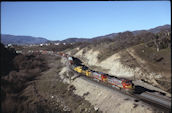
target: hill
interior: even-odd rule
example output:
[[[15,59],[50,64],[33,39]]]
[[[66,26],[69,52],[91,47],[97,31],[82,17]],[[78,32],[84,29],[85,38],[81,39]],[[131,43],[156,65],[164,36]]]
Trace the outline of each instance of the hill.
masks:
[[[63,43],[70,43],[83,42],[89,42],[91,40],[87,38],[70,38],[60,41]]]
[[[65,50],[65,52],[74,56],[81,59],[82,61],[86,63],[87,66],[92,68],[94,70],[103,71],[101,72],[107,73],[114,76],[127,78],[131,79],[135,81],[140,81],[140,80],[159,88],[170,93],[171,91],[171,50],[171,27],[169,26],[161,26],[153,29],[147,30],[143,30],[135,32],[135,33],[128,31],[120,33],[113,38],[102,38],[92,42],[84,47],[77,47],[73,49]]]

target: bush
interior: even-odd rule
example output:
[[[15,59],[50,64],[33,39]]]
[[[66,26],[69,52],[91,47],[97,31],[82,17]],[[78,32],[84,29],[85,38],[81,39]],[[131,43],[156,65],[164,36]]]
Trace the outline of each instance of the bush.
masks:
[[[3,44],[1,42],[0,46],[1,50],[1,60],[0,58],[1,68],[0,75],[3,76],[7,75],[10,71],[15,69],[15,68],[12,61],[13,60],[16,55],[17,57],[17,54],[16,54],[14,49],[12,48],[5,48]]]
[[[29,108],[28,104],[24,103],[24,101],[19,96],[22,91],[26,88],[28,84],[27,83],[34,80],[36,78],[34,77],[40,76],[40,72],[44,71],[48,69],[47,63],[44,58],[40,56],[28,55],[18,55],[14,58],[10,60],[13,61],[10,63],[14,65],[13,71],[10,71],[9,69],[9,74],[3,77],[1,77],[1,92],[3,99],[1,100],[2,108],[4,113],[8,113],[15,112],[15,113],[26,112],[27,110],[32,108]],[[34,112],[37,108],[33,108]],[[6,59],[6,65],[8,64]],[[7,107],[10,106],[12,107]]]

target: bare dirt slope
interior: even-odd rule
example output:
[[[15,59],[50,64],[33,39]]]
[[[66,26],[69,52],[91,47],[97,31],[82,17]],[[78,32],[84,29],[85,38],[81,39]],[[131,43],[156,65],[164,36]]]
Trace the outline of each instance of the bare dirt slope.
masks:
[[[58,57],[54,58],[53,56],[46,58],[48,59],[50,68],[49,70],[41,74],[43,75],[39,77],[35,84],[35,86],[39,94],[45,99],[49,101],[49,103],[52,107],[53,110],[54,108],[54,112],[59,112],[78,113],[97,113],[102,111],[96,111],[92,105],[81,96],[79,96],[73,93],[73,92],[75,89],[75,87],[65,82],[61,82],[63,81],[63,78],[60,77],[61,73],[65,67],[65,65],[60,62],[60,58]],[[65,74],[65,71],[64,72]]]
[[[120,33],[115,37],[111,39],[105,38],[104,39],[93,42],[93,43],[81,48],[77,47],[76,49],[72,49],[67,51],[64,51],[80,59],[87,65],[91,68],[95,70],[104,72],[113,75],[113,76],[122,77],[134,80],[142,80],[142,81],[161,89],[169,93],[171,93],[171,50],[171,37],[170,39],[171,33],[171,28],[167,29],[169,30],[162,30],[159,32],[154,34],[154,33],[149,32],[145,31],[135,35],[131,32],[127,31],[122,33]]]
[[[99,110],[100,110],[104,113],[143,113],[158,113],[159,111],[159,109],[154,108],[149,105],[146,104],[141,102],[142,101],[136,100],[136,99],[123,94],[117,91],[114,91],[107,88],[84,79],[66,67],[65,67],[61,70],[60,74],[63,79],[64,84],[65,83],[68,83],[74,86],[77,89],[73,92],[76,94],[83,97],[87,100],[93,105],[94,105],[94,109]],[[64,64],[66,64],[67,63],[64,58],[60,61]]]

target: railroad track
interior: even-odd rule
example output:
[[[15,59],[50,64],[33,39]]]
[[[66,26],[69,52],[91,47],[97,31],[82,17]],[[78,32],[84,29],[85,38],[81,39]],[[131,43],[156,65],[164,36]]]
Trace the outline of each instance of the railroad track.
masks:
[[[112,85],[109,85],[100,81],[96,81],[91,78],[89,78],[85,76],[83,76],[81,75],[80,77],[85,80],[90,82],[95,83],[98,85],[100,85],[106,88],[109,88],[110,90],[117,91],[121,93],[125,94],[137,99],[138,100],[140,100],[150,105],[162,110],[166,113],[171,113],[171,98],[168,98],[154,93],[148,92],[146,91],[138,94],[136,93],[130,94],[125,92],[112,87],[110,86]],[[72,70],[69,64],[69,63],[70,62],[66,63],[66,66],[72,71],[76,73],[76,72]],[[58,56],[60,55],[56,55],[54,56]],[[67,58],[66,61],[68,61]],[[77,74],[79,74],[78,72]]]
[[[158,96],[154,94],[147,92],[145,92],[141,94],[131,94],[124,92],[122,92],[119,90],[110,86],[110,85],[105,84],[101,82],[96,81],[92,79],[87,78],[89,77],[83,76],[82,75],[79,77],[89,82],[93,83],[97,85],[101,85],[102,87],[107,88],[110,90],[117,91],[121,93],[132,97],[136,99],[136,100],[140,100],[144,102],[149,105],[154,106],[154,107],[164,111],[164,113],[171,113],[171,99],[167,99],[160,96]]]
[[[162,97],[162,96],[154,94],[154,93],[145,92],[141,94],[133,94],[133,96],[134,96],[145,102],[155,106],[162,109],[166,111],[169,111],[170,113],[171,109],[171,99],[167,99]]]
[[[114,88],[107,84],[100,81],[96,81],[91,78],[84,76],[81,75],[80,77],[83,79],[88,81],[91,82],[97,83],[97,84],[107,88],[110,88],[111,89],[119,92],[130,96],[142,101],[152,106],[152,105],[157,108],[162,110],[166,113],[171,113],[171,98],[169,98],[153,93],[148,92],[146,91],[139,94],[135,93],[131,94],[125,92]],[[68,68],[72,71],[76,73],[76,72],[72,70],[68,62],[67,64],[66,64]],[[68,61],[67,58],[66,61]],[[78,72],[77,74],[79,74]]]

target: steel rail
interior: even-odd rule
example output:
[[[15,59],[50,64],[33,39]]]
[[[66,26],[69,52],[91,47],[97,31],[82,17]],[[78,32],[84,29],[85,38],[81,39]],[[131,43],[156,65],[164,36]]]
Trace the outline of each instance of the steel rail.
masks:
[[[106,84],[102,82],[95,81],[94,79],[90,79],[89,77],[83,76],[82,75],[83,74],[80,74],[74,71],[69,64],[69,61],[67,64],[67,67],[72,71],[78,74],[79,75],[81,75],[80,77],[85,80],[89,81],[90,82],[91,80],[93,84],[93,81],[99,85],[104,86],[102,87],[108,88],[114,91],[114,90],[124,94],[128,95],[137,99],[141,100],[146,103],[149,104],[153,105],[153,106],[161,109],[165,111],[165,113],[171,113],[171,99],[169,98],[165,98],[159,95],[157,95],[153,93],[148,92],[144,92],[140,94],[129,94],[125,92],[118,89],[116,89],[107,84]],[[67,58],[66,57],[66,61],[68,61]]]

